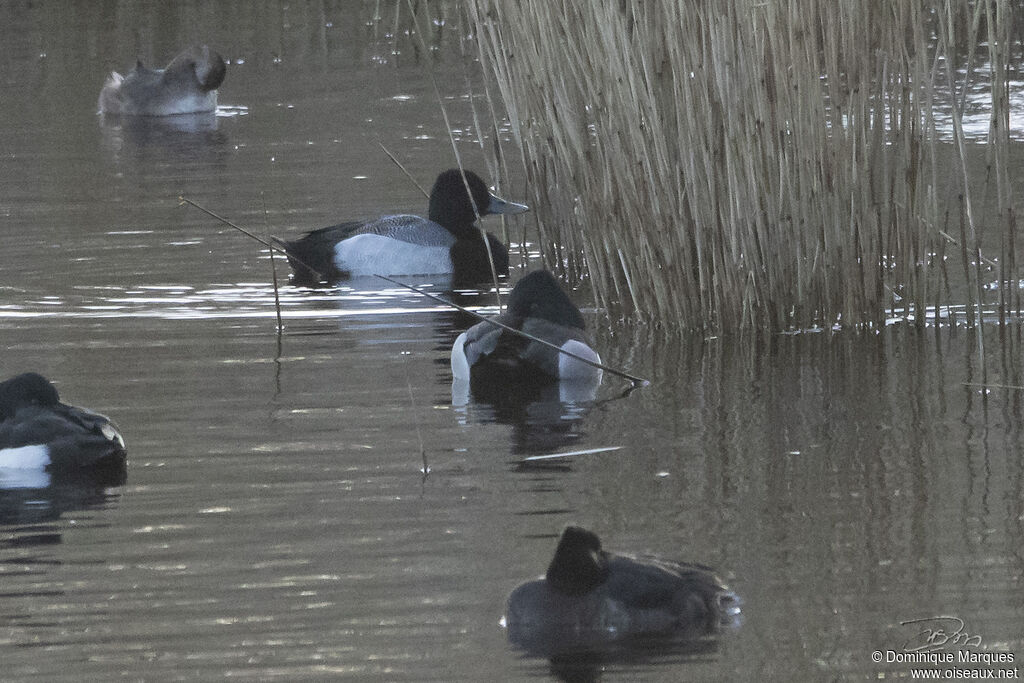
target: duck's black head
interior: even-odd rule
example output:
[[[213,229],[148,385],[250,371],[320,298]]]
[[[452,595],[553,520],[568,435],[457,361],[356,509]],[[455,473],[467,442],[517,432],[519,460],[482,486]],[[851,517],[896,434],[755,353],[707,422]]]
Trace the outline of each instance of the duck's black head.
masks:
[[[184,83],[190,88],[195,88],[204,93],[215,90],[223,83],[226,73],[226,64],[221,55],[204,44],[200,47],[192,46],[179,54],[163,69],[163,79],[165,83]],[[135,71],[144,72],[149,71],[138,61]]]
[[[527,274],[516,283],[509,297],[508,310],[511,315],[523,318],[531,317],[540,318],[558,324],[583,329],[585,325],[582,315],[562,289],[553,274],[546,270],[539,270]]]
[[[0,383],[0,421],[12,417],[21,408],[33,405],[42,406],[57,406],[60,402],[59,395],[55,387],[45,377],[33,372],[29,372],[14,377]]]
[[[589,592],[607,580],[608,571],[606,554],[602,551],[600,540],[596,534],[581,527],[570,526],[565,529],[561,537],[553,559],[546,572],[546,580],[552,589],[568,595],[579,595]]]
[[[203,92],[209,92],[218,88],[224,81],[226,74],[226,64],[221,55],[204,45],[198,52],[194,67],[197,80]]]
[[[520,213],[529,209],[525,205],[509,202],[490,194],[484,181],[476,174],[466,169],[463,182],[463,172],[456,168],[443,171],[436,179],[430,194],[428,215],[429,219],[447,228],[459,237],[465,237],[464,233],[470,229],[478,216],[503,213],[508,214]],[[469,190],[468,194],[466,188],[468,184]]]

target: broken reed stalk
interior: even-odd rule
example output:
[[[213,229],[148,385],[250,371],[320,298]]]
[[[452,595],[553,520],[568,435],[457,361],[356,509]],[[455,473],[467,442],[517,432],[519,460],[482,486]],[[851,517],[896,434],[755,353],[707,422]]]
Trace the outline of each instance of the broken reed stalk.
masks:
[[[418,182],[415,178],[404,166],[382,143],[378,142],[378,144],[382,150],[388,157],[408,178],[427,199],[429,199],[430,195]]]
[[[276,251],[270,248],[269,253],[272,270],[272,280],[275,304],[275,309],[277,321],[277,328],[279,336],[283,329],[280,300],[276,264],[274,253]],[[269,230],[268,214],[264,195],[261,191],[260,196],[264,215],[265,229]]]
[[[831,0],[696,0],[689,2],[552,3],[545,0],[469,0],[464,7],[480,46],[481,59],[505,105],[538,211],[541,250],[548,264],[590,271],[599,304],[635,317],[717,333],[751,328],[769,331],[840,326],[881,329],[894,291],[905,303],[904,317],[921,325],[946,288],[954,297],[977,299],[981,247],[995,242],[968,238],[963,258],[971,262],[970,281],[949,283],[943,263],[945,218],[953,200],[985,180],[949,172],[951,160],[962,168],[952,128],[959,125],[970,80],[983,70],[992,83],[992,158],[999,211],[995,226],[1002,231],[1000,280],[1015,282],[1005,125],[1008,120],[1006,68],[1012,46],[1007,35],[1014,20],[1008,1],[951,3],[937,0],[918,2],[836,3]]]
[[[417,412],[417,404],[415,400],[408,369],[408,358],[409,352],[402,352],[406,362],[404,367],[406,379],[407,388],[410,401],[410,409],[412,413],[418,442],[422,466],[421,471],[424,481],[429,474],[430,470]]]
[[[481,321],[489,323],[523,337],[554,349],[584,363],[628,380],[635,386],[648,386],[650,381],[632,375],[565,350],[557,345],[506,325],[441,297],[383,275],[375,274],[375,277],[382,279],[458,310]],[[179,196],[179,204],[187,204],[222,222],[272,250],[276,250],[288,255],[286,250],[271,241],[266,240],[225,218],[187,198]],[[291,257],[304,267],[316,273],[310,266],[292,255]]]
[[[270,242],[224,218],[189,199],[183,196],[179,195],[179,205],[183,204],[187,204],[211,216],[262,244],[271,250],[273,284],[275,297],[275,309],[277,317],[278,331],[280,332],[283,327],[280,306],[280,302],[278,297],[276,267],[273,261],[273,252],[276,248],[284,253],[285,252]],[[311,272],[318,272],[314,269],[310,268]],[[302,265],[308,267],[304,262]]]

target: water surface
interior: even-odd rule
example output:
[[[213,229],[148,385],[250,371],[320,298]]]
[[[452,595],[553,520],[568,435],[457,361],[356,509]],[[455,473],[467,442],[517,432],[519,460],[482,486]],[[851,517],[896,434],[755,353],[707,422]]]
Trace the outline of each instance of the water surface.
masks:
[[[1020,329],[987,330],[983,348],[975,332],[948,326],[918,332],[899,325],[869,337],[817,334],[778,337],[766,343],[689,338],[610,322],[577,291],[605,361],[652,380],[635,392],[608,376],[593,403],[453,401],[447,349],[467,319],[391,284],[361,281],[326,291],[281,287],[284,332],[276,332],[269,259],[262,247],[177,200],[182,194],[259,232],[289,236],[342,219],[425,209],[425,199],[378,148],[384,142],[423,184],[454,161],[426,70],[437,70],[466,166],[485,170],[456,39],[424,60],[409,42],[393,41],[394,5],[374,3],[184,3],[131,9],[107,1],[73,6],[44,2],[3,5],[2,184],[0,274],[0,375],[35,369],[55,379],[64,398],[113,416],[126,434],[131,461],[126,486],[103,489],[46,485],[0,489],[0,651],[6,678],[47,680],[188,679],[524,680],[578,674],[613,680],[864,680],[909,675],[909,665],[871,662],[873,650],[899,649],[914,635],[900,621],[958,615],[988,650],[1023,654],[1024,474],[1021,423],[1024,406]],[[511,649],[499,624],[506,595],[516,584],[543,573],[561,529],[571,521],[595,529],[608,547],[715,565],[744,601],[744,623],[707,646],[616,658],[576,671]],[[130,66],[137,54],[157,65],[190,40],[213,43],[232,61],[221,95],[222,116],[185,126],[105,123],[94,112],[105,70]],[[591,450],[588,454],[537,461],[534,456]],[[529,201],[514,179],[503,194]],[[490,311],[491,295],[462,299]],[[516,242],[529,223],[509,223]]]

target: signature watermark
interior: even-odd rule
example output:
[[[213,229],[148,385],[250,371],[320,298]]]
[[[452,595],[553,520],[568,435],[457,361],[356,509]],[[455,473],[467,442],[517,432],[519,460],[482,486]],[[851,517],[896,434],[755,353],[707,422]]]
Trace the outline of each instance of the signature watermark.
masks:
[[[911,678],[931,678],[952,679],[967,678],[990,679],[1020,679],[1020,670],[1016,667],[995,668],[1001,665],[1013,665],[1016,661],[1014,653],[989,651],[986,647],[981,634],[973,631],[961,618],[954,616],[936,616],[899,621],[904,641],[899,649],[876,650],[871,653],[871,658],[874,663],[932,665],[927,668],[911,669]]]
[[[982,647],[982,635],[969,632],[963,619],[953,616],[938,616],[908,620],[899,622],[901,626],[909,626],[917,631],[902,646],[903,652],[932,652],[945,650],[955,647]]]

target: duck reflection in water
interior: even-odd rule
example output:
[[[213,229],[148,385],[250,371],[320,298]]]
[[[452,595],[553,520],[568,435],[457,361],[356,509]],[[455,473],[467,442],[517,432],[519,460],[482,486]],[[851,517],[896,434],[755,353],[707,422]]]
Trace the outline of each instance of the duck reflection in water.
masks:
[[[228,137],[218,131],[217,89],[224,80],[226,64],[219,54],[203,46],[189,48],[178,55],[163,69],[148,69],[139,62],[126,76],[112,71],[101,91],[98,102],[104,145],[116,159],[134,154],[145,155],[153,149],[179,157],[184,161],[220,163]],[[152,159],[142,159],[149,164]]]
[[[453,406],[466,406],[473,402],[491,406],[495,420],[516,427],[513,452],[526,454],[551,451],[577,438],[577,423],[594,400],[602,380],[602,370],[585,362],[601,363],[586,334],[583,317],[549,271],[539,270],[527,274],[516,283],[509,297],[507,310],[493,319],[507,327],[501,327],[482,321],[460,334],[452,346],[451,357]]]
[[[676,654],[692,650],[695,644],[739,623],[739,600],[708,566],[605,551],[596,533],[572,525],[564,530],[545,576],[519,585],[508,597],[505,620],[510,642],[532,654],[553,657],[563,664],[587,662],[587,655],[662,653],[669,647]]]
[[[13,480],[0,471],[0,548],[27,547],[58,544],[62,539],[61,528],[51,524],[67,513],[101,509],[116,506],[121,493],[113,486],[121,485],[108,479],[88,476],[84,479],[73,480],[45,475],[33,481],[23,478]]]

